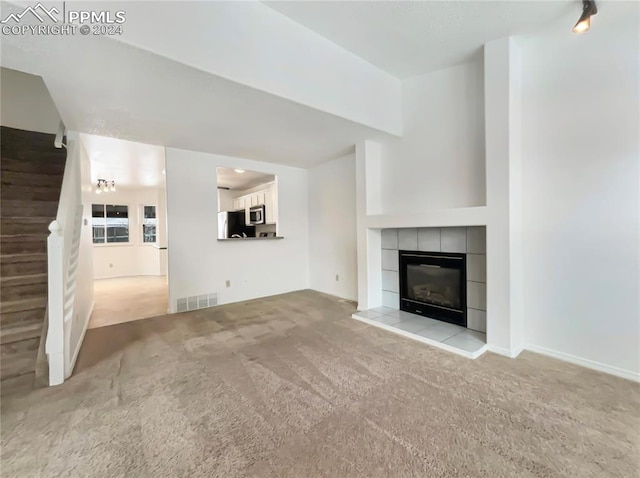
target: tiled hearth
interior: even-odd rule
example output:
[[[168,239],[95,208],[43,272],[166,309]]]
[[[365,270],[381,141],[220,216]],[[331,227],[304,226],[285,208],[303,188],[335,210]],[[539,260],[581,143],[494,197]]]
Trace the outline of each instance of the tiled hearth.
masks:
[[[463,227],[401,228],[381,229],[381,266],[382,306],[370,310],[356,311],[352,317],[363,322],[448,351],[473,359],[483,354],[488,348],[486,340],[486,228],[482,226]],[[400,305],[399,286],[399,251],[410,251],[466,254],[467,328],[442,321],[398,310]]]
[[[430,345],[474,359],[483,354],[487,349],[485,334],[456,325],[433,319],[386,307],[381,307],[370,310],[364,311],[356,311],[351,317],[361,321]]]

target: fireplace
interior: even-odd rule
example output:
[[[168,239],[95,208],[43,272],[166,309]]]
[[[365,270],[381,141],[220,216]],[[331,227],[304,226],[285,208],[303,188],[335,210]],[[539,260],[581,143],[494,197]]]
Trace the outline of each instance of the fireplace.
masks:
[[[466,327],[467,323],[466,306],[466,254],[410,251],[399,251],[400,306],[402,310]]]

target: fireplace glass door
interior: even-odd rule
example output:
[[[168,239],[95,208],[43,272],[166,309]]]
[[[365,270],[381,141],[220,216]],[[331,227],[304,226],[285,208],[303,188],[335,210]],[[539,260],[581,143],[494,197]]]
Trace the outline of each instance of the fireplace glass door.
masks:
[[[460,285],[460,271],[455,269],[450,269],[437,266],[421,264],[422,265],[408,265],[407,270],[407,284],[408,298],[437,306],[459,309],[461,308]]]
[[[412,251],[400,251],[400,286],[401,292],[400,309],[464,326],[466,326],[466,258],[465,254],[431,253]]]

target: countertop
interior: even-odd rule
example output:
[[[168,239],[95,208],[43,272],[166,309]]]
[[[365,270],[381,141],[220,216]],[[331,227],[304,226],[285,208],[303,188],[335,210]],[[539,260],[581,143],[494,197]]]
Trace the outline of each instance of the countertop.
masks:
[[[268,240],[277,240],[284,239],[284,237],[282,236],[278,236],[274,237],[256,237],[236,238],[232,238],[218,239],[216,240],[222,242],[227,241],[252,241],[259,240],[257,241]]]

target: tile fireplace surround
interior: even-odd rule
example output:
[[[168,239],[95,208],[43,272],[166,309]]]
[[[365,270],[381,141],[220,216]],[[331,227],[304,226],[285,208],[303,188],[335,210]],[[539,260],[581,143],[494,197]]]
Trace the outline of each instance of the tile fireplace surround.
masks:
[[[432,252],[467,253],[467,328],[475,331],[486,333],[486,232],[484,226],[468,227],[418,228],[383,229],[381,238],[382,290],[382,306],[397,310],[399,306],[399,271],[398,250]]]

